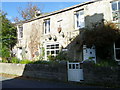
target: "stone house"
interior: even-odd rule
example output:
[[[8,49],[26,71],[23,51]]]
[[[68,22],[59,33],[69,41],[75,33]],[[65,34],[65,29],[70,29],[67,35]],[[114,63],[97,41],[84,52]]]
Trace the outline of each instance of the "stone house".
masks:
[[[82,31],[85,27],[90,28],[93,24],[100,23],[104,20],[104,22],[105,24],[105,21],[109,21],[117,23],[119,22],[118,16],[116,15],[119,15],[120,5],[120,1],[118,0],[94,0],[83,3],[81,3],[77,5],[60,10],[53,12],[50,13],[45,15],[41,15],[33,19],[17,24],[18,42],[16,46],[17,50],[16,54],[19,59],[28,59],[30,60],[35,59],[39,57],[40,59],[41,57],[45,60],[47,60],[49,55],[56,56],[61,51],[67,52],[67,54],[70,59],[76,61],[74,60],[80,61],[88,59],[90,57],[94,57],[92,58],[96,61],[95,47],[93,46],[92,48],[88,48],[84,45],[82,45],[82,39],[80,39],[82,36]],[[118,58],[120,51],[120,47],[114,47],[115,53],[114,58],[119,61],[120,57]]]

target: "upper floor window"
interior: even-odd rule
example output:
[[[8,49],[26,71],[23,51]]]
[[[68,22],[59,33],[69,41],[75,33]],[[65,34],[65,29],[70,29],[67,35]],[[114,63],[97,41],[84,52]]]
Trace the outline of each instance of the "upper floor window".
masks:
[[[120,1],[116,1],[111,3],[112,9],[113,22],[114,21],[118,21],[118,20],[120,17]]]
[[[48,19],[44,21],[44,34],[46,34],[50,33],[50,19]]]
[[[18,34],[18,38],[21,38],[19,39],[23,38],[23,27],[21,26],[19,26]]]
[[[58,21],[57,22],[57,26],[58,32],[59,34],[62,30],[62,19]]]
[[[84,10],[80,10],[80,11],[75,12],[75,29],[84,28],[85,26],[84,14]]]

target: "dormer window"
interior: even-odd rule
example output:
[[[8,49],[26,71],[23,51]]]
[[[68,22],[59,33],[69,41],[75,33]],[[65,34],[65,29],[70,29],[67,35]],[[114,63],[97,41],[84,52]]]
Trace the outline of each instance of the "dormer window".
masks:
[[[46,19],[48,20],[44,20],[44,34],[49,34],[50,32],[50,19]]]
[[[81,11],[76,11],[75,14],[75,29],[78,29],[86,27],[85,26],[84,14],[84,10],[79,10]]]

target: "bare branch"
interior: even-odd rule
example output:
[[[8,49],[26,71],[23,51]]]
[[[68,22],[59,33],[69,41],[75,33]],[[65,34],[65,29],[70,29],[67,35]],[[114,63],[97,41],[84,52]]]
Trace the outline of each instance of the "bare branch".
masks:
[[[26,20],[31,19],[35,17],[35,13],[37,10],[41,11],[38,7],[38,6],[31,3],[28,3],[26,8],[23,9],[22,7],[18,7],[18,12],[23,19]]]

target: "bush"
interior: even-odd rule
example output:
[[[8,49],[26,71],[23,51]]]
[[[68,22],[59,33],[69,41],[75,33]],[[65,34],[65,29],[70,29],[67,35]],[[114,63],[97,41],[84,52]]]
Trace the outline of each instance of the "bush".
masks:
[[[23,64],[29,64],[33,62],[33,61],[28,60],[26,59],[27,60],[22,60],[18,63]]]
[[[104,46],[108,47],[108,46],[113,44],[119,37],[120,35],[119,30],[115,24],[111,23],[108,23],[102,26],[95,27],[91,30],[86,30],[84,33],[84,41],[87,46],[90,46],[95,45],[97,47],[106,47]]]
[[[63,51],[61,51],[56,57],[57,60],[68,60],[67,52]]]
[[[32,64],[49,64],[53,61],[41,61],[40,60],[32,62]]]
[[[48,60],[53,61],[57,60],[56,59],[56,57],[51,55],[49,55],[48,58]]]
[[[13,63],[19,63],[21,61],[15,57],[13,57],[10,62]]]
[[[8,48],[4,46],[1,48],[0,54],[0,58],[1,57],[5,59],[9,57],[10,57],[10,52]]]
[[[87,65],[91,66],[102,67],[117,67],[118,65],[118,64],[115,60],[109,59],[105,59],[103,60],[103,59],[96,62],[98,63],[94,63],[93,61],[86,60],[82,63],[86,65],[84,66],[89,66]]]
[[[107,66],[105,67],[113,66],[117,66],[118,65],[116,61],[111,59],[105,59],[107,60],[102,60],[96,63],[97,66]]]
[[[22,60],[20,60],[15,57],[12,57],[14,58],[10,58],[12,59],[8,62],[8,60],[4,59],[0,62],[6,63],[13,63],[26,64],[58,64],[60,62],[55,60],[56,59],[52,59],[45,61],[37,60],[39,61],[31,61],[26,59]]]
[[[3,58],[1,62],[6,63],[8,63],[8,60],[4,59]]]
[[[107,24],[95,27],[89,30],[89,28],[87,31],[87,29],[84,31],[83,40],[84,43],[82,43],[88,46],[88,47],[92,47],[90,46],[95,45],[96,49],[97,58],[98,57],[102,59],[106,59],[110,58],[109,59],[113,58],[113,50],[112,52],[113,48],[113,43],[117,41],[120,36],[120,34],[119,30],[115,24],[111,23],[107,23]]]
[[[88,59],[81,62],[86,63],[94,63],[95,65],[95,61],[91,59]]]

